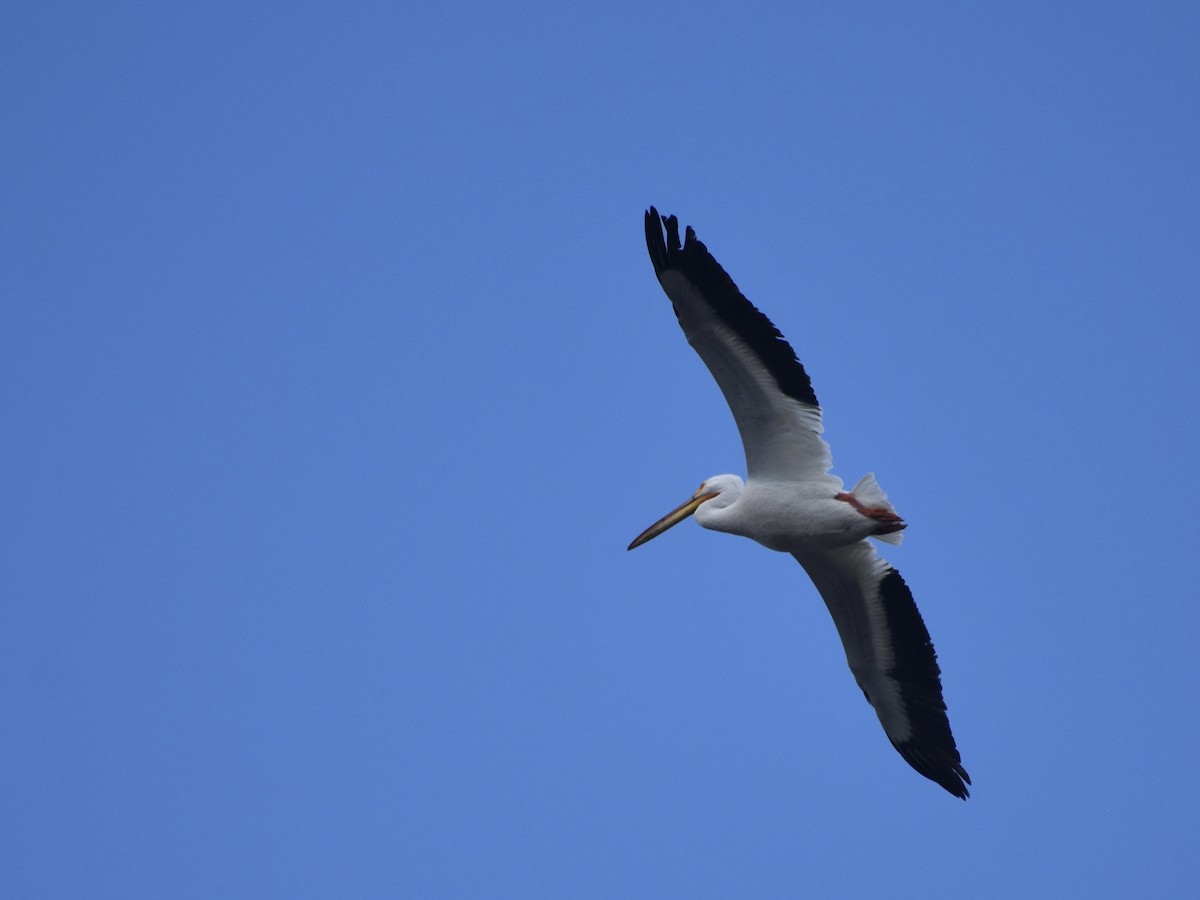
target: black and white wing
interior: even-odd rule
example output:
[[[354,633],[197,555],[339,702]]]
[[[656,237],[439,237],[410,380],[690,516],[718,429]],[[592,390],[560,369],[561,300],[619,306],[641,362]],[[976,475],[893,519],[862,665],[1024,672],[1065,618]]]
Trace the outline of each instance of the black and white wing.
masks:
[[[809,378],[793,349],[769,319],[749,302],[689,226],[681,245],[677,217],[662,217],[653,206],[645,215],[647,246],[658,280],[672,303],[685,336],[715,378],[732,411],[744,445],[748,478],[769,481],[827,481],[837,491],[843,482],[828,473],[832,463],[829,447],[821,437],[823,417]]]
[[[947,716],[934,647],[911,593],[900,574],[878,555],[867,540],[835,549],[794,554],[811,578],[830,611],[843,644],[850,669],[876,713],[891,743],[913,768],[957,797],[967,799],[970,779],[962,764]]]

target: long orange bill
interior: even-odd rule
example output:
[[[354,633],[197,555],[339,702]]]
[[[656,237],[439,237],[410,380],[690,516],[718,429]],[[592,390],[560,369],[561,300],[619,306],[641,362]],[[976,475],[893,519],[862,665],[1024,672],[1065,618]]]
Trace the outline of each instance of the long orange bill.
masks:
[[[694,514],[701,504],[715,496],[715,493],[702,493],[698,491],[693,497],[672,511],[645,530],[632,541],[626,550],[631,550],[645,543],[668,530],[675,525]]]

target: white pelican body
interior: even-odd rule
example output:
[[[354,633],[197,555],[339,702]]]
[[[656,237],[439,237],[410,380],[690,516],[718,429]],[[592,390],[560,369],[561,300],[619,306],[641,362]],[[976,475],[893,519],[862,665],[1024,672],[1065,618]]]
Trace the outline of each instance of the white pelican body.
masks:
[[[858,542],[878,532],[878,522],[862,514],[848,502],[835,499],[841,488],[819,482],[780,482],[751,480],[747,485],[737,475],[721,475],[706,480],[703,489],[716,495],[696,508],[695,519],[705,528],[748,537],[773,550],[792,553],[828,549]]]
[[[709,477],[689,500],[650,527],[629,545],[632,550],[692,515],[705,528],[748,537],[773,550],[791,553],[808,572],[834,619],[851,671],[894,746],[912,767],[956,796],[966,799],[970,780],[962,764],[945,711],[936,654],[911,594],[898,572],[878,556],[868,537],[899,545],[905,524],[869,473],[849,492],[830,470],[833,460],[822,435],[822,414],[806,372],[778,330],[743,295],[689,227],[681,246],[676,216],[661,217],[653,207],[646,214],[647,246],[659,281],[670,299],[685,335],[714,376],[734,414],[747,457],[747,481],[731,474]]]

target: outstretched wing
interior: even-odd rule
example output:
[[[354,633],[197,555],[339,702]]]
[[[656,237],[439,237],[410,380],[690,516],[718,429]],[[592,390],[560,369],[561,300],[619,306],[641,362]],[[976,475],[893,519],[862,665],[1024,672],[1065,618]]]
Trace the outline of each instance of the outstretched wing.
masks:
[[[830,611],[843,644],[850,669],[895,748],[914,769],[959,798],[967,799],[970,779],[962,765],[947,716],[934,647],[908,587],[895,569],[877,555],[874,548],[867,540],[830,550],[794,554],[811,578]]]
[[[822,414],[809,378],[794,351],[769,319],[749,302],[689,226],[681,246],[677,217],[662,217],[652,206],[645,218],[647,246],[658,280],[672,303],[685,336],[715,378],[732,411],[743,442],[749,479],[801,481],[827,480],[836,491],[842,486],[840,479],[827,474],[832,464],[830,449],[822,438]]]

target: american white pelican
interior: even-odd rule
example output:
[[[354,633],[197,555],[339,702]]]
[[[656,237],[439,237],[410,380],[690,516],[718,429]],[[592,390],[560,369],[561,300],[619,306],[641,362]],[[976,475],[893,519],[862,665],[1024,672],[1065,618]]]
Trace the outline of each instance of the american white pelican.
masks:
[[[791,553],[807,571],[832,615],[852,673],[897,751],[915,770],[956,796],[966,800],[970,779],[963,766],[948,722],[934,647],[910,591],[898,572],[878,556],[868,537],[899,545],[905,525],[870,473],[848,492],[833,474],[830,449],[822,438],[822,415],[809,378],[790,345],[770,321],[746,299],[689,226],[681,247],[677,217],[661,217],[652,206],[645,216],[647,246],[658,280],[672,303],[686,338],[712,373],[731,408],[743,442],[747,465],[747,481],[729,473],[706,479],[690,499],[634,539],[631,550],[693,515],[702,527],[748,537],[773,550]]]

